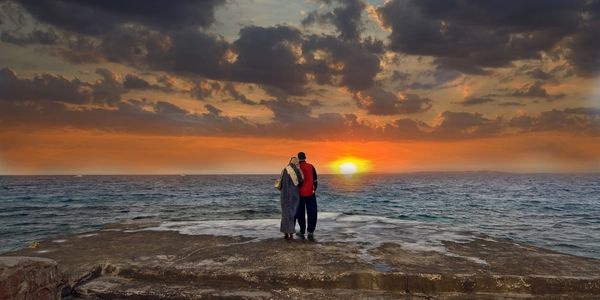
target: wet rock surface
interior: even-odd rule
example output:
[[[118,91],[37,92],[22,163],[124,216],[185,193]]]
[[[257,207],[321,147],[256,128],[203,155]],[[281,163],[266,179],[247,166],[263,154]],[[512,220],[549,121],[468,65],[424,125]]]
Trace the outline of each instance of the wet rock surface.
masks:
[[[5,256],[0,257],[0,299],[13,300],[60,299],[61,295],[61,275],[58,269],[57,263],[51,259],[35,257]]]
[[[131,223],[112,225],[95,232],[54,238],[40,243],[35,249],[23,249],[5,255],[38,256],[52,259],[57,262],[67,287],[73,290],[70,297],[86,299],[280,299],[307,298],[336,299],[600,299],[600,260],[578,257],[511,242],[481,237],[465,243],[445,242],[446,252],[405,249],[400,245],[389,243],[370,248],[354,243],[324,243],[299,240],[287,242],[282,239],[254,240],[248,238],[201,235],[184,235],[171,231],[146,231],[141,229],[152,224]]]

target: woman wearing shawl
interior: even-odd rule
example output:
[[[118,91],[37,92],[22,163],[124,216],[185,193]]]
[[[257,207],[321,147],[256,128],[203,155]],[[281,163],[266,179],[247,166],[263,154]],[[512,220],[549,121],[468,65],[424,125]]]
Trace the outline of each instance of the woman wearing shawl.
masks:
[[[295,216],[299,200],[299,187],[303,181],[303,175],[299,167],[299,161],[297,157],[292,157],[289,163],[282,171],[280,181],[276,186],[280,191],[280,200],[282,213],[280,231],[285,234],[284,238],[289,240],[293,239],[293,235],[295,232]]]

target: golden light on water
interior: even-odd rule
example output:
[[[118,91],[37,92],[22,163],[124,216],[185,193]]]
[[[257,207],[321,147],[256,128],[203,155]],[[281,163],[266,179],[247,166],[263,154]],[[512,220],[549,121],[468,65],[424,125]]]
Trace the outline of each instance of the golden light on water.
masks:
[[[350,175],[369,171],[371,168],[371,162],[365,159],[358,158],[354,157],[344,157],[334,161],[329,165],[331,169],[334,173],[346,175]]]

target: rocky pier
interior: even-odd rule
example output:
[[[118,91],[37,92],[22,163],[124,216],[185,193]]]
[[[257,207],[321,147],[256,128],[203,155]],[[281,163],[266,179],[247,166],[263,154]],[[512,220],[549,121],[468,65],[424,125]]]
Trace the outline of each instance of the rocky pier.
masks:
[[[205,235],[184,235],[174,231],[150,231],[142,229],[153,224],[132,223],[110,225],[96,232],[57,237],[37,243],[34,247],[3,254],[0,264],[0,299],[160,299],[444,299],[600,299],[600,260],[569,255],[508,241],[481,237],[468,242],[444,242],[446,252],[406,249],[395,243],[386,243],[370,248],[363,247],[358,243],[293,241],[288,243],[282,239],[253,240],[249,238]],[[29,292],[31,296],[19,296]]]

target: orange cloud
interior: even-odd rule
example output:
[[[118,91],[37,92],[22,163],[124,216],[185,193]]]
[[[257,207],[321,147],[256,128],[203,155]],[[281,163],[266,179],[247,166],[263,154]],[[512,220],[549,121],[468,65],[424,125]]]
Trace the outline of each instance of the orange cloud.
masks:
[[[554,171],[564,172],[600,170],[600,138],[582,137],[563,135],[534,135],[461,141],[433,142],[344,142],[250,138],[145,136],[77,130],[15,132],[0,133],[0,160],[4,165],[3,174],[175,174],[184,173],[194,174],[217,173],[277,173],[290,157],[300,151],[306,151],[309,161],[313,162],[322,173],[331,172],[327,166],[335,160],[349,156],[364,158],[372,162],[372,172],[395,173],[417,171],[490,170],[529,172]]]

